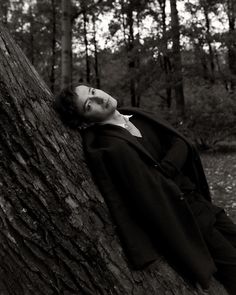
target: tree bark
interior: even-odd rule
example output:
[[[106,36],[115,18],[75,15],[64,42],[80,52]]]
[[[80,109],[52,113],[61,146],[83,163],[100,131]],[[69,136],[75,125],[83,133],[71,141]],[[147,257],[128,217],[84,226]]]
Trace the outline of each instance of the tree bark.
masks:
[[[173,70],[173,77],[175,93],[177,115],[182,118],[184,116],[185,110],[185,103],[183,85],[182,64],[180,46],[180,28],[179,23],[178,12],[176,2],[176,0],[170,0],[171,12],[171,16],[172,38],[173,45],[172,49],[173,61],[172,60]]]
[[[151,266],[142,271],[133,271],[129,268],[105,203],[91,179],[82,150],[80,134],[76,131],[71,131],[63,126],[52,108],[52,94],[4,28],[0,26],[0,216],[0,292],[5,295],[53,295],[58,294],[71,295],[86,294],[118,295],[167,294],[180,295],[201,294],[186,284],[161,258]],[[213,279],[209,294],[227,295],[222,287]]]
[[[62,88],[63,88],[69,85],[72,81],[72,28],[71,7],[71,0],[62,0],[62,49],[61,47],[62,55],[61,57],[62,61],[61,60],[62,67]]]

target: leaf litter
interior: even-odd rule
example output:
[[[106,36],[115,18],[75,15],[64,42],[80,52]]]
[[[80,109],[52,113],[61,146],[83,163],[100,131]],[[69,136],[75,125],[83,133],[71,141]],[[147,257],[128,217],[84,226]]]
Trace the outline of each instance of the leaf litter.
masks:
[[[224,208],[228,215],[236,222],[236,153],[203,153],[201,157],[210,189],[212,197],[213,202],[217,205]]]

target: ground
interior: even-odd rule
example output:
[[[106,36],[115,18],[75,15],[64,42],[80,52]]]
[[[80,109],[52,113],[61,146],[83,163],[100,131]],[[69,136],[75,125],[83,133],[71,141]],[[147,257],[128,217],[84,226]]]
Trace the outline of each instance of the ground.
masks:
[[[222,207],[223,206],[232,219],[236,222],[236,153],[221,153],[205,153],[201,155],[206,174],[212,195],[214,203]]]

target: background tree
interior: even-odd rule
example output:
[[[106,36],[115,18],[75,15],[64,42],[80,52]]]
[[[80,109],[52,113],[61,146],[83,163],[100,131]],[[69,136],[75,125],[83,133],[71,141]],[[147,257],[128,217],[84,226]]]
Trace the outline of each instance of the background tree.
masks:
[[[54,92],[56,76],[55,72],[56,62],[56,32],[57,28],[56,23],[57,13],[55,0],[51,0],[51,25],[52,29],[51,36],[51,63],[50,82],[50,88],[52,92],[53,94]]]
[[[90,60],[89,55],[88,40],[87,25],[88,21],[87,10],[87,5],[86,1],[82,1],[81,3],[81,7],[83,18],[83,34],[85,47],[85,51],[86,67],[86,80],[89,84],[90,82]]]
[[[171,106],[172,96],[172,90],[170,85],[171,81],[171,68],[172,68],[169,54],[168,45],[168,36],[166,20],[166,0],[158,0],[161,10],[161,16],[162,36],[162,43],[161,41],[162,46],[163,62],[163,66],[165,74],[166,86],[166,97],[167,105],[170,109]]]
[[[177,113],[178,116],[182,117],[184,116],[185,108],[184,91],[183,86],[182,65],[181,53],[180,42],[180,28],[179,23],[178,12],[176,2],[176,0],[170,0],[171,12],[171,25],[172,29],[171,34],[173,44],[172,47],[172,56],[173,62],[172,60],[173,70],[173,77],[174,83],[175,97]]]
[[[227,42],[228,52],[228,61],[231,77],[231,91],[235,91],[236,77],[236,46],[235,39],[236,31],[235,27],[236,17],[236,5],[235,1],[231,0],[227,0],[226,6],[228,19],[229,29],[229,37]]]
[[[61,4],[62,6],[62,31],[61,50],[61,54],[62,75],[61,73],[62,80],[61,87],[65,87],[72,83],[72,17],[71,4],[71,0],[62,0]]]
[[[212,38],[210,30],[211,30],[211,26],[210,19],[209,15],[210,9],[214,3],[211,3],[215,1],[209,1],[201,0],[200,3],[200,5],[203,9],[205,19],[206,31],[206,40],[208,47],[209,54],[210,68],[210,80],[213,84],[215,81],[215,69],[214,54],[212,46]]]
[[[131,100],[131,104],[132,106],[136,106],[136,96],[135,77],[135,59],[134,46],[135,48],[134,41],[134,18],[133,14],[134,10],[134,2],[133,0],[129,0],[125,8],[124,8],[126,12],[127,16],[128,37],[127,51],[128,57],[128,71],[130,79],[129,78],[129,83]]]
[[[93,35],[94,51],[94,67],[95,73],[96,87],[100,89],[101,88],[100,77],[99,70],[98,53],[96,33],[96,17],[94,13],[92,17],[93,25]]]
[[[1,19],[2,23],[6,26],[8,24],[9,12],[10,6],[9,8],[10,4],[10,1],[8,0],[3,0],[2,2],[1,0],[0,7],[0,11],[2,12],[0,18],[1,16]]]

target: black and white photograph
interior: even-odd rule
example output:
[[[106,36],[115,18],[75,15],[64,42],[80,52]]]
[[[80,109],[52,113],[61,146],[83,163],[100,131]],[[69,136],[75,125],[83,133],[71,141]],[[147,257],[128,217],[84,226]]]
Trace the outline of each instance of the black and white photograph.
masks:
[[[0,295],[236,295],[236,0],[0,0]]]

